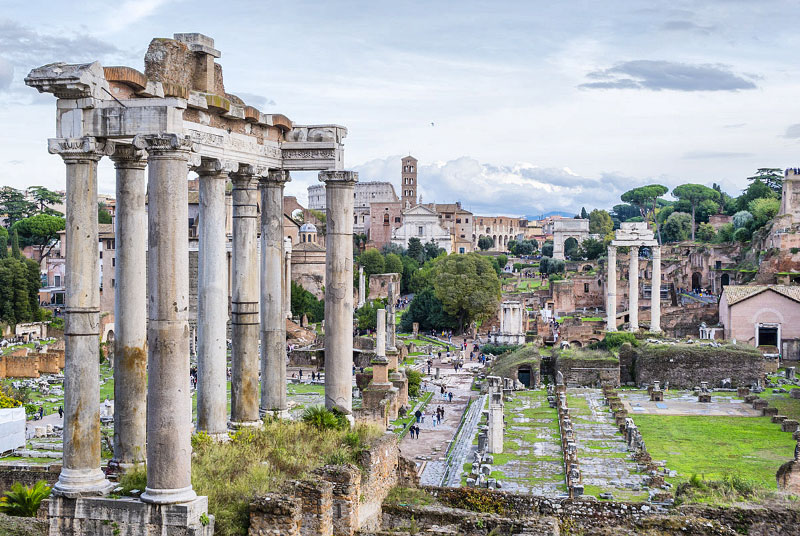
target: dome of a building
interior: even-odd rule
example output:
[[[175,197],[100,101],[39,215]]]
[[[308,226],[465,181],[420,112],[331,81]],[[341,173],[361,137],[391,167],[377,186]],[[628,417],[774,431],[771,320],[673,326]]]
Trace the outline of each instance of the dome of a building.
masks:
[[[317,229],[316,226],[310,223],[304,223],[300,228],[300,232],[303,233],[317,233]]]

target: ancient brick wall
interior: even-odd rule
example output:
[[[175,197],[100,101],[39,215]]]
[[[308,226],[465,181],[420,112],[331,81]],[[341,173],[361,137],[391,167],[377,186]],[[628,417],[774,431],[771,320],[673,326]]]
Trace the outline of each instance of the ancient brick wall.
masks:
[[[57,481],[61,469],[61,465],[57,464],[47,466],[37,465],[0,465],[0,495],[11,489],[12,484],[18,482],[26,486],[31,486],[40,480],[46,481],[48,485],[52,486]]]
[[[300,530],[302,518],[302,508],[301,499],[276,493],[270,493],[254,499],[250,506],[250,525],[248,534],[252,536],[301,536]]]
[[[380,525],[381,505],[391,489],[398,483],[398,476],[399,452],[396,438],[393,434],[381,437],[369,450],[363,452],[359,460],[359,464],[364,470],[364,477],[361,483],[361,495],[364,499],[359,508],[359,528],[373,528]]]
[[[39,372],[42,374],[58,374],[63,368],[62,361],[63,363],[63,352],[60,356],[58,353],[50,352],[38,353],[39,367]]]
[[[561,372],[564,378],[564,382],[568,385],[586,386],[608,384],[618,386],[620,381],[620,369],[618,360],[594,359],[582,359],[578,357],[568,357],[558,356],[555,361],[555,370]]]
[[[23,356],[16,356],[12,353],[3,357],[5,361],[6,377],[13,378],[37,378],[40,376],[39,371],[39,362],[38,355],[34,354]]]
[[[559,327],[559,340],[566,341],[575,346],[573,343],[577,342],[580,347],[586,346],[591,343],[601,341],[604,337],[605,321],[583,321],[579,318],[570,318],[564,320]]]
[[[732,387],[743,386],[748,387],[764,376],[764,358],[757,350],[740,345],[728,345],[718,348],[696,344],[662,345],[647,345],[636,348],[625,345],[620,349],[620,357],[621,367],[631,371],[629,380],[639,385],[651,384],[653,381],[668,382],[672,388],[693,388],[701,381],[707,381],[712,386],[720,386],[722,380],[730,378]]]

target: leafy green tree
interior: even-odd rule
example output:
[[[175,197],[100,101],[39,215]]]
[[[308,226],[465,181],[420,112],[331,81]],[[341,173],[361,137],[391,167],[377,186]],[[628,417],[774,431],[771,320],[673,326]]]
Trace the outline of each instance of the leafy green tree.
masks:
[[[584,206],[581,209],[580,218],[583,219],[588,219],[588,214]]]
[[[757,180],[763,183],[767,186],[774,192],[779,195],[781,194],[783,181],[783,170],[778,168],[759,168],[756,172],[754,176],[748,177],[747,180],[753,182]]]
[[[742,243],[746,242],[751,239],[752,233],[748,228],[744,227],[736,230],[733,235],[734,240]]]
[[[16,259],[20,259],[21,257],[20,247],[19,240],[18,232],[16,228],[12,228],[10,235],[11,241],[11,253],[12,257]]]
[[[23,191],[17,190],[8,186],[0,188],[0,213],[5,214],[6,218],[5,226],[9,228],[16,222],[29,216],[36,212],[36,204],[27,200]]]
[[[690,214],[681,212],[673,212],[667,219],[664,224],[662,229],[665,242],[678,242],[687,240],[692,227]]]
[[[39,307],[38,293],[40,286],[39,263],[30,259],[23,259],[11,257],[0,259],[0,321],[13,325],[22,322],[41,320],[41,311]]]
[[[411,332],[414,322],[418,322],[421,330],[425,331],[433,329],[436,330],[454,329],[458,328],[458,320],[447,313],[444,309],[442,303],[436,296],[433,288],[426,288],[415,295],[407,310],[402,317],[400,324],[400,330],[403,332]]]
[[[517,248],[518,243],[515,239],[510,239],[507,245],[507,247],[508,251],[516,255],[517,253],[515,252],[516,246]]]
[[[386,308],[386,300],[383,299],[369,301],[356,311],[355,314],[359,329],[368,330],[375,330],[377,323],[377,310]]]
[[[304,313],[310,322],[319,322],[324,319],[324,300],[319,300],[310,292],[297,283],[293,281],[291,283],[291,309],[293,316],[301,317]]]
[[[668,188],[659,184],[653,184],[632,189],[622,194],[621,200],[630,204],[638,209],[643,221],[647,222],[651,219],[655,222],[657,234],[659,238],[659,243],[661,243],[661,237],[660,224],[655,216],[659,199],[668,192]]]
[[[64,195],[58,192],[53,191],[41,186],[31,186],[27,188],[28,194],[34,198],[39,213],[48,214],[59,216],[63,216],[64,214],[51,208],[47,205],[51,205],[62,204],[64,197]]]
[[[500,267],[501,271],[503,271],[505,267],[508,263],[508,256],[504,254],[503,254],[496,256],[498,266]]]
[[[401,258],[398,254],[390,253],[385,257],[385,265],[384,267],[385,273],[403,273],[403,263]]]
[[[748,207],[754,218],[754,224],[755,228],[760,228],[777,215],[780,209],[780,200],[773,198],[760,198],[750,202]]]
[[[548,274],[553,275],[551,274],[565,273],[565,261],[560,259],[551,259],[547,266]]]
[[[434,259],[446,252],[444,249],[437,246],[436,243],[431,240],[424,245],[425,258],[428,260]]]
[[[444,310],[452,316],[458,318],[460,331],[474,320],[481,320],[489,317],[496,311],[499,304],[501,289],[500,281],[490,262],[484,256],[474,253],[463,255],[456,255],[444,257],[438,264],[434,282],[434,289],[436,296],[442,303]]]
[[[594,209],[589,214],[589,232],[593,234],[598,234],[604,237],[611,233],[614,228],[613,222],[610,215],[607,211],[599,209]]]
[[[518,242],[514,241],[515,243],[513,249],[511,246],[511,240],[509,243],[509,249],[514,255],[523,256],[527,255],[531,255],[535,252],[538,245],[537,240],[523,240]]]
[[[17,221],[12,229],[17,232],[21,243],[25,245],[40,246],[42,254],[41,257],[44,258],[48,256],[58,241],[58,232],[65,228],[65,221],[63,217],[42,213]]]
[[[732,241],[735,230],[734,224],[728,223],[721,226],[717,233],[717,241],[721,243],[727,243]]]
[[[749,225],[754,219],[753,214],[746,210],[744,211],[740,211],[733,215],[733,223],[734,229],[738,229]]]
[[[101,202],[98,205],[98,224],[111,224],[113,221],[113,219],[105,204]]]
[[[424,249],[422,244],[418,237],[413,237],[409,239],[408,244],[408,248],[406,252],[406,255],[421,264],[425,262],[424,253]]]
[[[564,256],[572,260],[580,260],[581,254],[580,244],[578,242],[575,238],[569,237],[564,243]]]
[[[553,253],[553,241],[551,240],[547,240],[543,245],[541,251],[542,256],[545,257],[552,257]]]
[[[391,243],[387,243],[380,249],[381,253],[385,256],[392,253],[401,256],[405,255],[406,251],[399,244]]]
[[[714,228],[711,224],[707,223],[701,223],[697,230],[697,238],[702,242],[710,242],[715,238],[716,232]]]
[[[8,231],[4,228],[0,226],[0,259],[6,258],[8,255]]]
[[[605,247],[604,242],[593,238],[589,238],[582,241],[581,248],[583,252],[583,256],[588,260],[595,260],[599,258],[605,251]]]
[[[779,195],[762,181],[758,179],[751,181],[751,183],[736,200],[736,204],[739,211],[748,210],[749,203],[755,199],[772,197],[778,199]]]
[[[367,241],[367,235],[363,233],[353,233],[353,245],[355,251],[361,252],[365,249]]]
[[[385,273],[385,259],[377,249],[371,248],[363,252],[358,259],[358,264],[363,267],[366,275],[380,274]]]
[[[700,223],[708,222],[711,216],[719,212],[719,206],[718,202],[711,200],[703,200],[696,207],[695,223],[699,226]],[[669,208],[673,208],[675,212],[682,212],[691,213],[692,207],[691,203],[687,200],[678,200]]]
[[[612,206],[612,219],[615,218],[622,222],[628,221],[632,218],[640,215],[639,209],[631,204],[626,203]]]
[[[403,267],[401,282],[401,292],[406,293],[411,292],[411,283],[413,276],[419,269],[419,263],[414,259],[408,256],[402,256],[401,259]]]
[[[679,186],[673,189],[673,195],[681,200],[687,200],[691,205],[692,212],[691,215],[691,240],[695,241],[696,215],[696,209],[699,204],[704,201],[709,201],[718,202],[720,197],[720,193],[713,189],[700,184],[688,183]]]
[[[494,242],[492,238],[488,236],[481,235],[478,240],[478,246],[481,251],[486,251],[492,248],[494,244]]]

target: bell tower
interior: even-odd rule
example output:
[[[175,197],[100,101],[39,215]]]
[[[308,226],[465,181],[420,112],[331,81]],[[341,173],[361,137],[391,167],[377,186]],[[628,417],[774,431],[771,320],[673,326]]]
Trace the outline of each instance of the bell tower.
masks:
[[[402,158],[401,188],[401,201],[403,210],[417,205],[417,159],[409,155],[409,156]]]

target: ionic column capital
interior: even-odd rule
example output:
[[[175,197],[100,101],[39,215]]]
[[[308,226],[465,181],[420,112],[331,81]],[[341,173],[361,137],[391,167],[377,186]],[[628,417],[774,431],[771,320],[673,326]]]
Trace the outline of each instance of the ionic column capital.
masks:
[[[291,179],[289,171],[284,169],[270,169],[266,175],[262,175],[259,179],[261,185],[268,186],[284,186],[286,183],[291,181]]]
[[[130,169],[145,170],[147,163],[147,155],[146,151],[137,148],[132,145],[127,145],[115,144],[114,151],[110,156],[117,169]]]
[[[318,175],[319,182],[324,182],[328,186],[336,186],[353,187],[356,182],[358,182],[358,172],[350,171],[327,171],[320,171]]]
[[[198,175],[206,177],[212,177],[217,176],[220,178],[227,178],[227,176],[238,172],[240,167],[239,163],[234,161],[215,158],[201,157],[199,165],[192,165],[192,171],[195,171]]]
[[[114,143],[106,140],[103,140],[92,137],[83,137],[81,138],[54,138],[48,139],[48,152],[51,154],[59,154],[66,163],[86,162],[90,161],[97,162],[104,156],[108,156],[114,152]]]
[[[138,149],[143,149],[147,151],[150,158],[154,158],[162,157],[190,159],[190,155],[196,150],[196,145],[189,136],[168,133],[157,135],[136,135],[133,140],[133,146]]]

